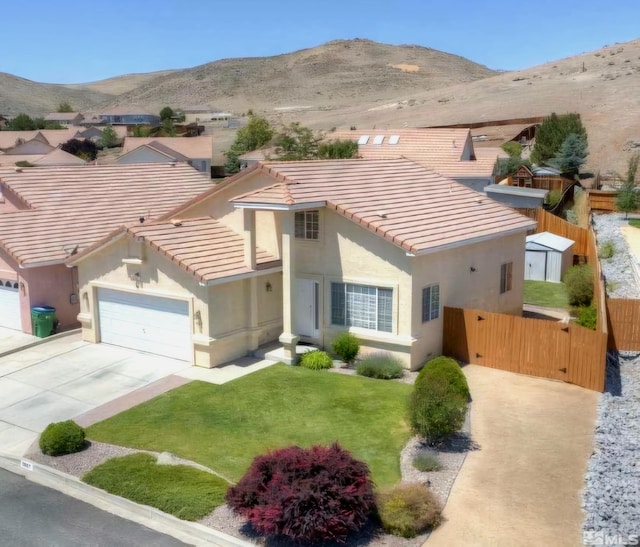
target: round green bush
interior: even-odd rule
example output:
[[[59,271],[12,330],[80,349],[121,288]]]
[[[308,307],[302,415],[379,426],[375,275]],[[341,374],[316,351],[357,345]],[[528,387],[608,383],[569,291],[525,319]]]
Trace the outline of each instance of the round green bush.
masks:
[[[45,454],[53,456],[57,456],[74,453],[83,449],[85,445],[85,433],[84,429],[72,420],[62,422],[58,422],[49,424],[40,436],[39,444],[41,451]]]
[[[570,268],[564,273],[563,280],[570,305],[577,306],[589,306],[593,297],[594,287],[594,277],[592,268],[588,265],[578,265]]]
[[[357,357],[360,349],[360,343],[357,337],[346,331],[339,334],[334,340],[332,344],[332,348],[335,354],[343,361],[348,364],[353,363]]]
[[[357,364],[356,371],[358,375],[379,379],[393,379],[403,377],[404,369],[402,362],[396,357],[388,353],[374,353],[367,356]]]
[[[452,358],[444,356],[439,356],[426,363],[420,372],[416,381],[418,381],[426,375],[430,375],[434,373],[441,375],[447,379],[451,385],[451,389],[467,399],[470,397],[469,387],[465,376],[457,362]]]
[[[441,471],[442,465],[440,461],[436,452],[430,451],[426,451],[422,450],[415,455],[412,462],[414,467],[420,471],[427,472]]]
[[[332,368],[333,362],[330,356],[326,352],[318,350],[313,350],[302,354],[300,362],[300,366],[313,370],[323,370]]]
[[[379,515],[383,529],[388,533],[407,538],[412,538],[425,531],[436,527],[440,524],[442,508],[439,501],[427,486],[419,483],[402,483],[377,494],[377,503]]]

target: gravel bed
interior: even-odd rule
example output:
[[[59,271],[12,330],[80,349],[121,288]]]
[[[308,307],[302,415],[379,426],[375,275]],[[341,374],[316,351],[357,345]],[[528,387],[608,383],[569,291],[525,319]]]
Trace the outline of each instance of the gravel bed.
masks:
[[[617,537],[621,540],[630,541],[630,536],[640,534],[640,353],[622,352],[619,357],[613,354],[609,355],[607,367],[607,391],[600,397],[595,435],[594,452],[590,458],[583,497],[583,508],[586,514],[583,530]]]
[[[602,268],[607,284],[607,294],[613,298],[640,298],[640,290],[633,274],[632,258],[629,252],[626,240],[620,230],[621,226],[627,225],[628,221],[624,219],[624,215],[619,213],[610,214],[594,214],[592,218],[597,237],[598,246],[607,241],[612,241],[615,247],[615,254],[611,259],[600,259]]]

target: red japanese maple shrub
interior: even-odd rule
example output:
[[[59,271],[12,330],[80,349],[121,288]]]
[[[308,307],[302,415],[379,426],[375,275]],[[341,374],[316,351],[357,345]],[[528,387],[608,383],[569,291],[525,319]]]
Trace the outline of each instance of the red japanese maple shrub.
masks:
[[[365,524],[376,507],[372,481],[366,464],[353,458],[351,454],[336,443],[329,447],[317,446],[307,449],[294,446],[256,457],[247,472],[237,485],[228,490],[226,500],[230,507],[248,520],[257,532],[266,536],[282,535],[295,540],[309,543],[324,540],[345,541],[350,534],[359,530]]]

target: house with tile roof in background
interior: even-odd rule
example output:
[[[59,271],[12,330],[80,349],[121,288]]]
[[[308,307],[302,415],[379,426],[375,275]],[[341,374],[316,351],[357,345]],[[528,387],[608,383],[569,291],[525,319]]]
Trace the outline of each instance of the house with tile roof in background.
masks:
[[[525,237],[535,222],[451,179],[407,159],[262,162],[244,170],[151,222],[138,226],[121,227],[104,238],[65,260],[68,266],[77,267],[84,340],[106,342],[172,356],[208,368],[251,353],[270,341],[282,344],[281,361],[295,362],[298,341],[328,348],[335,335],[348,329],[360,338],[363,352],[384,351],[397,355],[409,369],[415,369],[442,351],[443,306],[466,307],[519,315],[522,311]]]
[[[211,166],[213,151],[213,137],[209,135],[193,137],[125,137],[122,153],[115,162],[122,164],[145,163],[161,163],[182,162],[187,163],[196,169],[211,176]]]
[[[54,113],[51,113],[45,116],[45,121],[50,122],[57,123],[64,127],[78,126],[83,122],[84,118],[83,114],[76,112],[58,112]]]
[[[77,271],[64,265],[64,260],[88,247],[115,228],[124,224],[145,222],[160,217],[178,205],[211,187],[211,180],[186,164],[139,164],[123,165],[24,168],[0,169],[0,279],[3,287],[0,291],[0,326],[31,332],[30,307],[45,305],[54,307],[62,330],[76,326],[80,310]]]

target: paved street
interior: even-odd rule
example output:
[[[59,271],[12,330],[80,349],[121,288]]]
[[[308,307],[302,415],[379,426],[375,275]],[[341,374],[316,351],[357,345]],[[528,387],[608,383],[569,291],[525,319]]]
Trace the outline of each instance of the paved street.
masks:
[[[0,469],[0,544],[13,547],[40,547],[45,546],[58,547],[94,547],[177,546],[185,544],[169,536],[164,535],[132,522],[103,511],[53,490],[33,483],[19,476]]]

